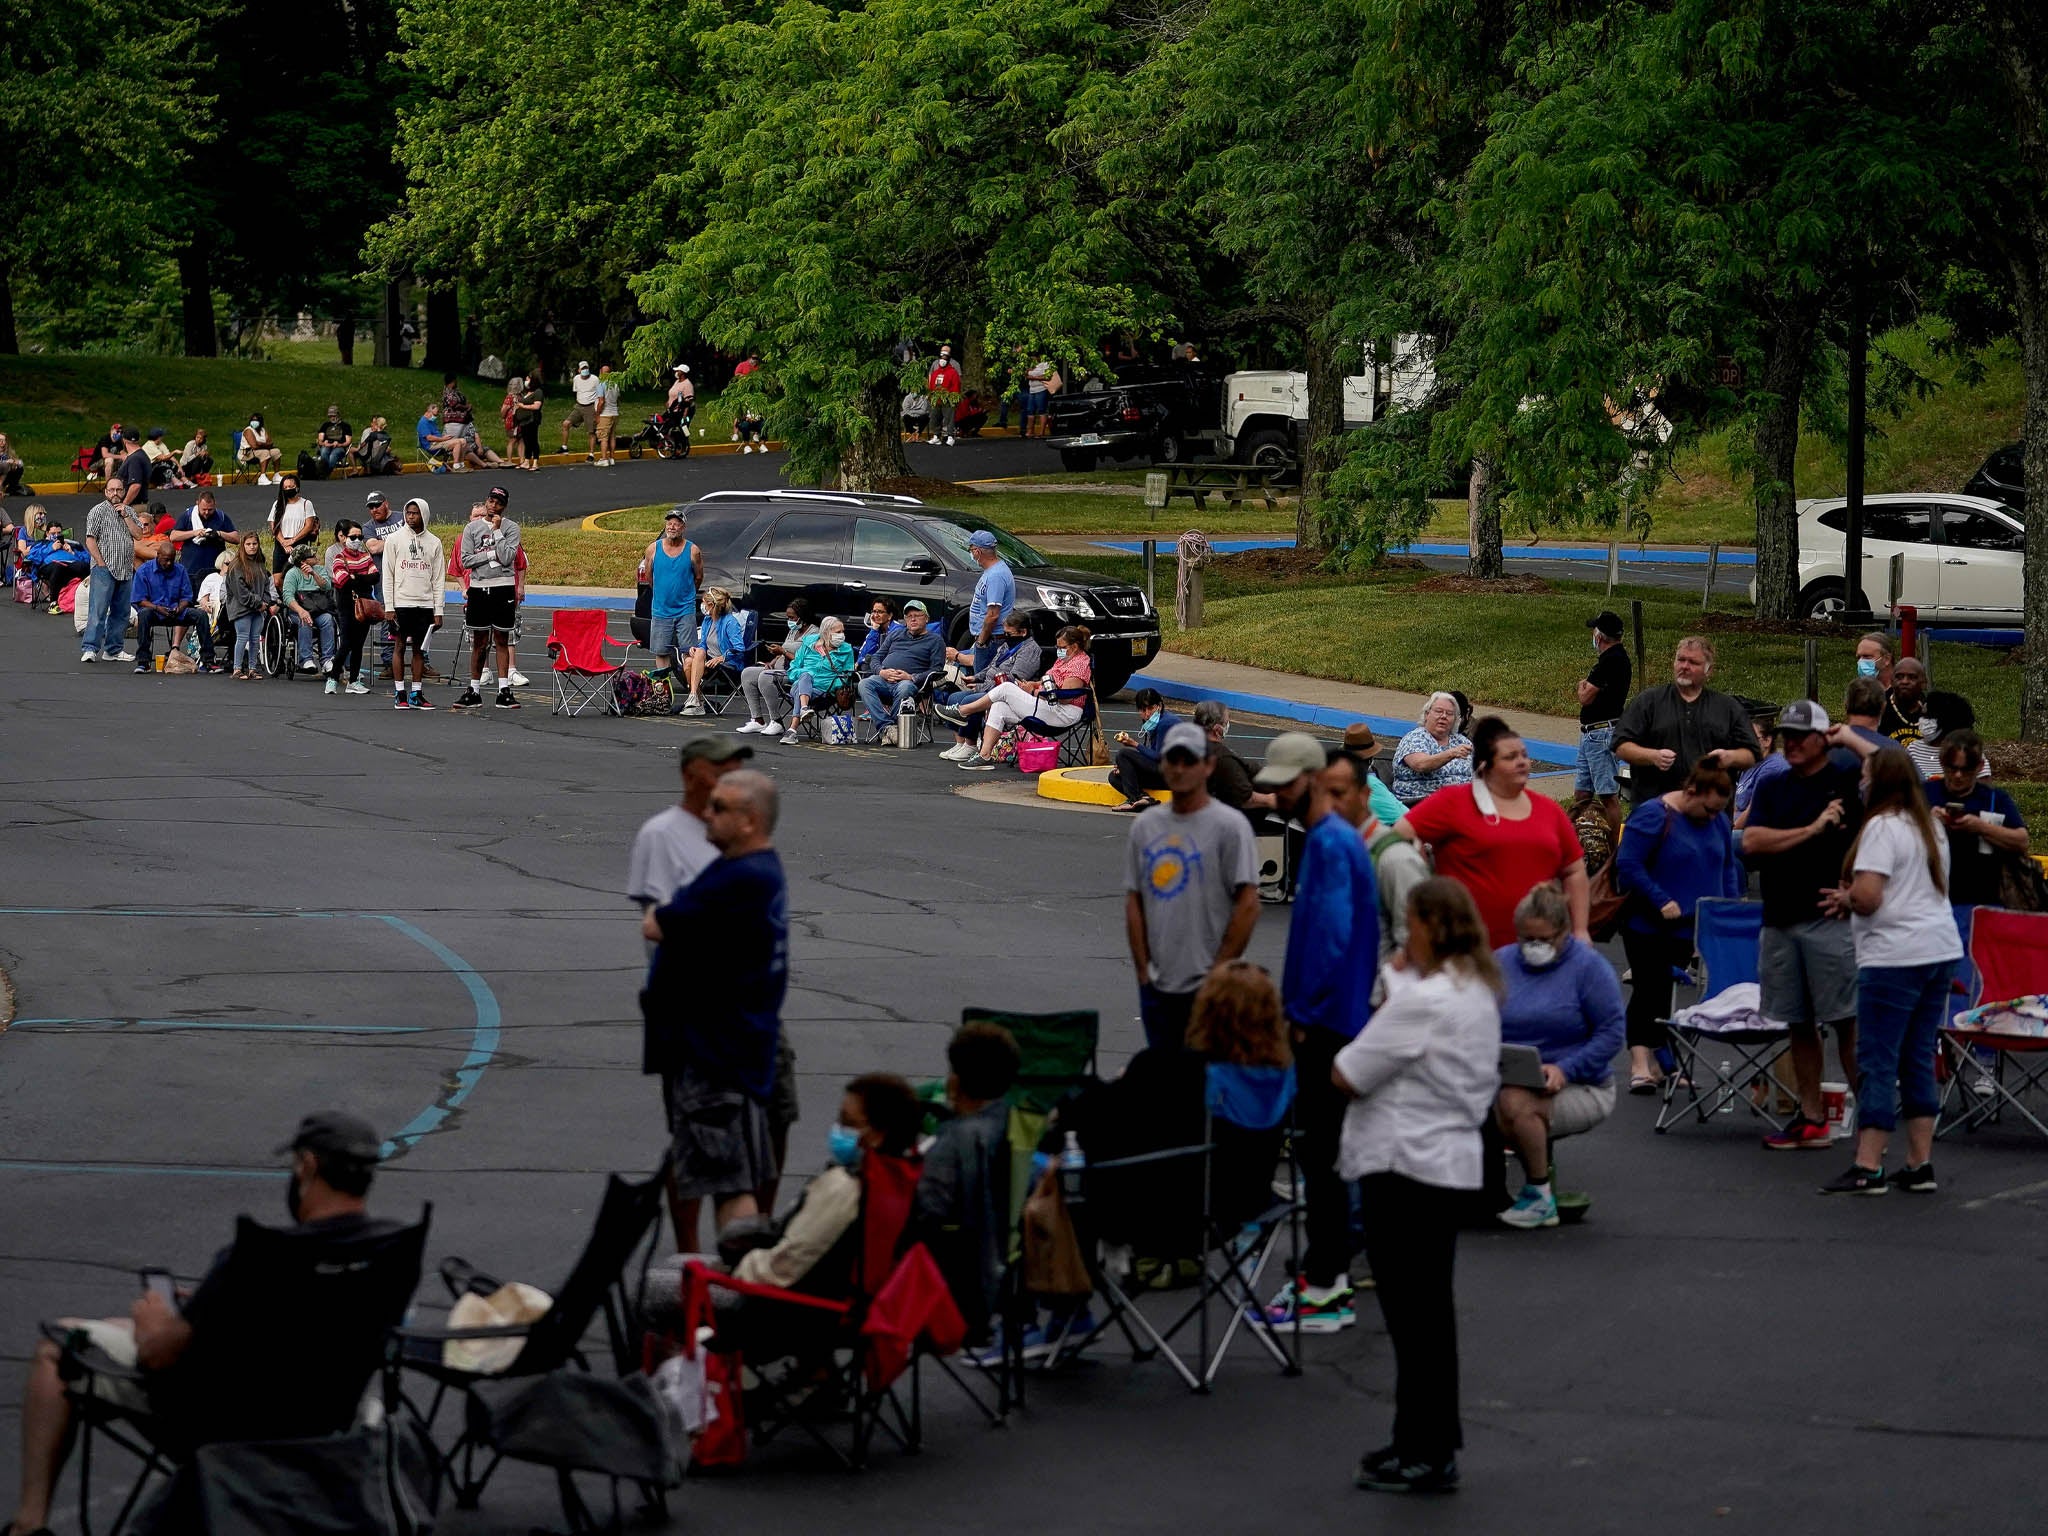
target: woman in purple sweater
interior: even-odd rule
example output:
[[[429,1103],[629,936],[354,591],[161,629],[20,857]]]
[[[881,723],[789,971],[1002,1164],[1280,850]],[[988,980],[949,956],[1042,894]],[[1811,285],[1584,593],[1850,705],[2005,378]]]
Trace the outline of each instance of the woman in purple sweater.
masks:
[[[1669,1015],[1674,987],[1673,968],[1690,964],[1694,951],[1694,914],[1700,898],[1741,898],[1747,879],[1733,847],[1731,826],[1725,811],[1734,790],[1729,774],[1716,764],[1697,763],[1680,788],[1635,806],[1626,824],[1616,857],[1620,887],[1630,898],[1620,934],[1633,978],[1627,1018],[1631,1094],[1653,1093],[1662,1077],[1653,1054],[1667,1043],[1662,1022]]]

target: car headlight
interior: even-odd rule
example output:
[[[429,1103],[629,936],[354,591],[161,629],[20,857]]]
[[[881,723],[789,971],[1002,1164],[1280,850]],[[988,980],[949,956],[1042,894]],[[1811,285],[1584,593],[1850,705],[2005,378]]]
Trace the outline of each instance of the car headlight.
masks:
[[[1093,605],[1085,594],[1075,589],[1039,584],[1036,589],[1040,603],[1050,609],[1068,611],[1091,617],[1095,611]]]

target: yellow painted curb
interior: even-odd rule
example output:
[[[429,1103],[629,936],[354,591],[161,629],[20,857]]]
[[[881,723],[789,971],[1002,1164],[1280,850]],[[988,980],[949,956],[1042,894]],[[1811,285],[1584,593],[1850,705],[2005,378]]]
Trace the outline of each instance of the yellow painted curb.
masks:
[[[580,531],[619,535],[642,536],[642,530],[616,530],[603,526],[603,519],[633,511],[638,509],[633,507],[608,510],[587,516],[580,524]],[[659,537],[658,533],[644,535],[651,538]]]
[[[1111,807],[1124,803],[1124,796],[1108,783],[1109,768],[1103,767],[1079,767],[1044,771],[1037,776],[1037,793],[1040,797],[1063,802]],[[1150,791],[1153,800],[1164,803],[1170,799],[1168,791]]]

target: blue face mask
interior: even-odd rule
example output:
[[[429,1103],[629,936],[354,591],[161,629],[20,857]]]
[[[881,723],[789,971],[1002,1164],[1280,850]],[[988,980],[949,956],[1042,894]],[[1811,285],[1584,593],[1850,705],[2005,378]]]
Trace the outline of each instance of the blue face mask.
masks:
[[[849,1127],[836,1123],[828,1129],[827,1151],[830,1162],[836,1167],[851,1168],[857,1161],[861,1151],[859,1133]]]
[[[1879,670],[1877,661],[1873,658],[1865,657],[1856,659],[1856,669],[1859,676],[1868,678],[1877,676]]]
[[[1069,650],[1066,646],[1057,647],[1057,658],[1060,660],[1066,660],[1069,654]]]

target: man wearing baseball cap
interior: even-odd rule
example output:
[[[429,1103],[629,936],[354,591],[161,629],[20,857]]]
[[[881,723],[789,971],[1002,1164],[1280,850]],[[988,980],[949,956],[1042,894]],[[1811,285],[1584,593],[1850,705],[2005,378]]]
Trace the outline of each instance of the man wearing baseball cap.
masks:
[[[1210,797],[1208,785],[1213,766],[1208,736],[1201,728],[1182,721],[1167,732],[1161,746],[1161,771],[1172,796],[1169,804],[1152,806],[1133,820],[1127,841],[1125,914],[1128,944],[1137,975],[1142,1021],[1149,1047],[1177,1049],[1183,1046],[1195,994],[1214,965],[1242,955],[1258,916],[1256,846],[1247,818]]]
[[[514,696],[512,634],[517,622],[517,567],[520,551],[520,526],[505,516],[510,491],[494,484],[485,498],[485,517],[472,519],[463,529],[456,559],[470,580],[464,621],[471,634],[470,682],[456,708],[480,708],[482,701],[478,686],[488,653],[495,643],[497,676],[500,682],[495,707],[511,710],[520,707]]]
[[[673,687],[682,674],[683,657],[693,642],[699,620],[699,594],[703,579],[702,550],[687,538],[687,507],[677,504],[664,515],[662,537],[646,546],[638,577],[650,587],[650,623],[649,648]]]
[[[1359,830],[1331,810],[1324,744],[1303,732],[1276,736],[1253,783],[1274,794],[1277,814],[1300,821],[1309,830],[1295,884],[1281,990],[1294,1047],[1307,1235],[1302,1274],[1289,1279],[1266,1310],[1275,1326],[1299,1321],[1302,1332],[1331,1333],[1355,1324],[1349,1191],[1336,1171],[1338,1144],[1348,1100],[1331,1078],[1334,1057],[1365,1026],[1379,954],[1378,899],[1371,858]]]
[[[975,625],[973,666],[976,674],[985,673],[993,662],[997,637],[1015,602],[1016,586],[1013,570],[999,555],[995,532],[981,528],[969,535],[970,555],[981,570],[968,607],[969,621]]]
[[[1845,1082],[1856,1083],[1857,969],[1850,923],[1823,911],[1822,895],[1841,887],[1845,857],[1855,843],[1862,816],[1860,757],[1830,752],[1831,722],[1822,706],[1804,698],[1788,704],[1779,714],[1778,733],[1788,770],[1758,784],[1740,844],[1744,862],[1760,872],[1763,924],[1759,945],[1760,1012],[1789,1026],[1791,1059],[1800,1109],[1782,1130],[1764,1138],[1768,1148],[1826,1150],[1831,1140],[1821,1096],[1824,1056],[1821,1025],[1832,1029]]]
[[[939,632],[929,627],[929,612],[922,600],[912,599],[904,605],[901,633],[889,633],[874,653],[871,675],[860,679],[856,690],[879,734],[892,728],[898,713],[914,709],[914,698],[921,680],[944,665],[944,644]]]
[[[199,1340],[230,1335],[250,1325],[231,1297],[227,1272],[233,1249],[222,1250],[196,1290],[178,1300],[155,1288],[145,1288],[121,1319],[63,1319],[62,1326],[123,1367],[140,1372],[140,1380],[106,1374],[93,1378],[93,1394],[127,1413],[196,1430],[196,1384],[175,1368]],[[337,1110],[308,1115],[277,1153],[291,1157],[286,1201],[294,1226],[288,1230],[315,1264],[331,1253],[334,1264],[360,1264],[404,1228],[368,1216],[366,1196],[382,1151],[378,1136],[364,1121]],[[75,1401],[60,1374],[61,1347],[45,1339],[36,1346],[21,1400],[23,1452],[19,1495],[10,1524],[0,1527],[12,1536],[47,1536],[52,1497],[75,1435]],[[292,1426],[281,1432],[297,1436],[316,1432],[312,1426]]]
[[[1612,745],[1613,733],[1628,699],[1632,680],[1632,661],[1622,642],[1623,626],[1618,614],[1605,609],[1585,622],[1591,631],[1595,660],[1586,677],[1577,684],[1580,730],[1576,770],[1574,811],[1596,798],[1616,834],[1621,825],[1618,768]]]
[[[680,749],[681,800],[646,820],[635,835],[629,858],[627,893],[642,913],[667,903],[679,889],[689,884],[719,856],[709,839],[705,821],[711,794],[719,778],[752,760],[753,747],[723,735],[694,735]]]

